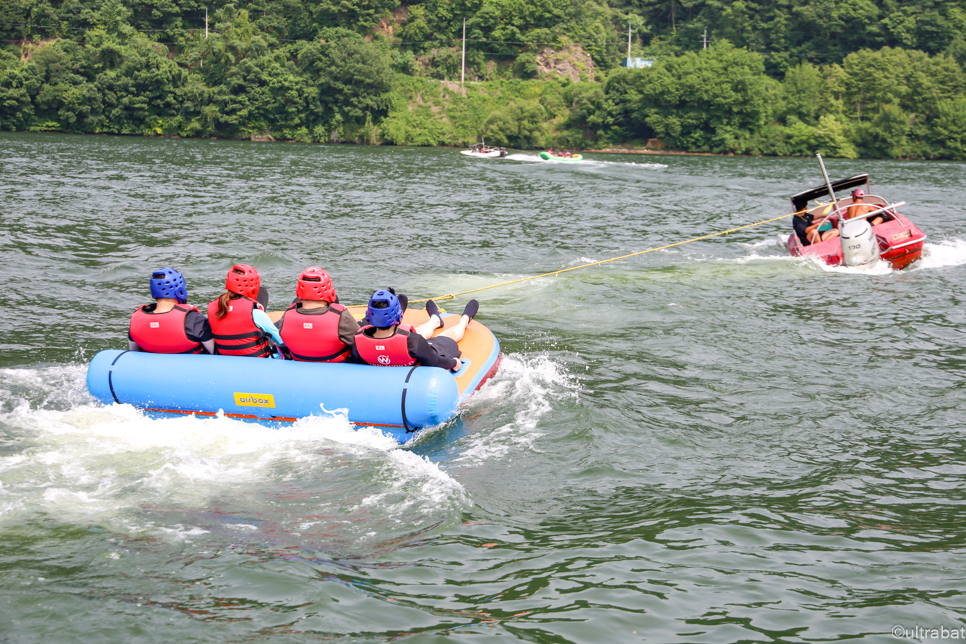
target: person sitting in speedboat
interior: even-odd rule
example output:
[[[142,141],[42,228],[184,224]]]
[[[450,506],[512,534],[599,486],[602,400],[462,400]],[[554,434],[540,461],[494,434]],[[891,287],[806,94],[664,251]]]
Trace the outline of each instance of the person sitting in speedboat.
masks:
[[[251,265],[233,265],[226,278],[226,291],[216,299],[208,304],[208,317],[213,333],[218,354],[265,358],[270,356],[281,357],[277,352],[273,354],[271,340],[280,345],[284,344],[276,328],[262,306],[256,299],[259,294],[261,284],[258,272]]]
[[[819,218],[819,221],[814,221],[815,217],[809,212],[796,213],[793,219],[793,228],[802,244],[806,246],[838,237],[840,234],[837,228],[834,227],[830,221],[823,216]]]
[[[150,281],[150,292],[156,303],[141,306],[132,314],[129,330],[129,350],[168,354],[181,353],[214,353],[215,347],[211,326],[198,308],[187,304],[186,282],[182,274],[171,268],[162,268],[152,273]]]
[[[849,207],[846,214],[846,219],[851,219],[879,209],[874,205],[864,203],[865,192],[861,189],[856,189],[851,193],[852,199],[852,203]],[[884,222],[884,218],[881,214],[869,219],[870,226],[875,226]]]
[[[302,272],[298,279],[296,292],[297,298],[276,323],[283,341],[295,361],[330,362],[343,362],[350,358],[355,335],[361,327],[351,313],[339,303],[331,277],[321,267],[309,267]]]
[[[438,308],[432,300],[428,301],[426,309],[430,317],[428,321],[418,327],[402,324],[403,310],[396,295],[385,289],[374,292],[369,301],[367,317],[372,326],[365,326],[356,334],[352,357],[358,362],[381,366],[434,366],[457,372],[461,366],[459,342],[463,337],[466,328],[478,311],[478,303],[475,299],[468,302],[457,325],[444,331],[438,337],[432,337],[436,330],[443,325]]]

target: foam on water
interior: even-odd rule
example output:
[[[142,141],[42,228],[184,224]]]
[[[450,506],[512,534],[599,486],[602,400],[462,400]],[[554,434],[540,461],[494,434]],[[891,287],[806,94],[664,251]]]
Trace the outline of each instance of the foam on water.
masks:
[[[462,486],[432,462],[399,448],[397,441],[373,427],[353,427],[342,413],[320,414],[277,428],[220,417],[151,418],[129,405],[103,405],[91,401],[84,387],[85,366],[73,365],[67,368],[0,369],[0,424],[18,440],[0,455],[0,523],[17,523],[39,512],[69,523],[84,523],[96,517],[116,524],[129,508],[175,503],[180,507],[204,508],[214,499],[237,494],[237,489],[262,490],[273,485],[281,468],[313,481],[330,468],[361,467],[371,472],[378,484],[362,486],[368,495],[360,504],[377,507],[381,516],[411,517],[416,508],[428,514],[441,505],[456,510],[468,501]]]
[[[739,246],[752,249],[777,248],[785,249],[787,239],[787,235],[774,235],[758,241],[749,243],[747,242],[739,242]]]
[[[919,271],[958,266],[966,264],[966,240],[958,239],[950,239],[935,243],[924,243],[922,257],[904,270]],[[874,275],[884,275],[894,271],[886,261],[880,261],[869,267],[829,266],[812,257],[809,261],[824,271],[829,272]]]
[[[922,257],[914,267],[922,270],[948,267],[966,264],[966,240],[958,239],[950,239],[935,243],[925,243]]]
[[[604,165],[635,166],[633,167],[644,169],[664,169],[668,168],[668,164],[658,163],[640,163],[632,161],[605,161],[594,159],[586,159],[587,162],[595,164]]]
[[[892,266],[887,262],[881,259],[872,264],[852,267],[843,265],[839,266],[830,266],[820,259],[816,257],[810,257],[805,260],[811,265],[825,272],[832,273],[836,273],[874,276],[887,275],[893,272]]]
[[[872,275],[885,275],[894,271],[889,264],[881,260],[874,265],[863,267],[829,266],[816,257],[804,258],[790,257],[785,250],[786,236],[777,235],[749,243],[745,242],[738,244],[749,250],[749,254],[736,260],[740,263],[762,260],[790,260],[804,263],[825,272],[834,273]],[[908,271],[935,269],[957,266],[966,264],[966,240],[953,238],[936,243],[925,242],[921,259],[909,266]],[[779,249],[779,255],[761,255],[761,251],[773,249]]]
[[[543,160],[539,156],[530,154],[518,153],[512,153],[507,155],[504,159],[526,162],[542,162]]]
[[[515,410],[512,418],[488,431],[474,435],[456,463],[476,463],[495,458],[500,458],[512,451],[532,450],[534,441],[544,434],[538,429],[541,418],[551,411],[554,402],[568,398],[575,398],[579,391],[579,382],[559,364],[546,355],[528,356],[517,354],[503,355],[500,369],[494,378],[465,404],[463,415],[472,415],[474,411],[501,402],[501,407]]]
[[[632,161],[606,161],[595,159],[583,158],[578,161],[558,161],[558,163],[563,163],[581,165],[601,165],[632,166],[637,168],[650,170],[657,169],[666,169],[668,166],[662,163],[640,163]],[[545,163],[550,161],[543,159],[538,155],[521,153],[511,153],[504,158],[507,160],[530,162]]]

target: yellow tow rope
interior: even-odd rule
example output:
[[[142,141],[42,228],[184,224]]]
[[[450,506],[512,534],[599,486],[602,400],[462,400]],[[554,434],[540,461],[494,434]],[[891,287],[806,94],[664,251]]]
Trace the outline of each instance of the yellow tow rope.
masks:
[[[726,234],[791,217],[803,212],[805,210],[719,232],[698,237],[687,240],[616,257],[569,268],[559,270],[469,290],[456,293],[442,295],[431,298],[416,300],[409,300],[410,303],[425,302],[431,299],[435,301],[450,300],[462,295],[519,283],[539,278],[558,275],[567,272],[628,258],[647,253],[670,248]]]

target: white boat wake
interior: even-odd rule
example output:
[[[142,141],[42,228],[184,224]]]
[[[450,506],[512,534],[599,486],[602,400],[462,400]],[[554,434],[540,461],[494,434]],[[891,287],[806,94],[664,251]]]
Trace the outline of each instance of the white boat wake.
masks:
[[[614,161],[608,161],[584,158],[576,161],[561,161],[559,162],[574,165],[615,166],[632,167],[651,170],[656,169],[665,169],[669,166],[659,163],[645,163]],[[555,160],[544,160],[537,155],[521,153],[511,153],[504,159],[524,162],[543,163],[552,162]]]

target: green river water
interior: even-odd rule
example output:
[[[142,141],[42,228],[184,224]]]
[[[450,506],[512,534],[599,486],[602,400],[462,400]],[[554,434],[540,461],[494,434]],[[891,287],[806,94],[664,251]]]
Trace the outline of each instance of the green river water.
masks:
[[[341,417],[313,417],[281,430],[224,419],[149,419],[130,407],[100,405],[85,390],[86,365],[98,350],[125,347],[128,316],[148,298],[149,272],[170,265],[186,274],[190,302],[201,306],[218,294],[233,262],[255,265],[277,308],[291,300],[299,271],[314,264],[331,272],[343,303],[362,303],[373,289],[392,285],[416,299],[453,293],[623,255],[786,214],[790,195],[822,181],[816,160],[588,154],[581,163],[541,162],[530,152],[499,160],[471,159],[449,150],[3,133],[0,141],[0,430],[0,643],[443,642],[904,642],[966,639],[966,330],[962,300],[966,283],[966,163],[827,160],[832,179],[869,171],[874,192],[896,203],[928,236],[924,258],[903,272],[833,268],[786,256],[787,220],[595,267],[479,292],[479,317],[499,338],[504,354],[499,372],[450,422],[401,449],[373,428],[357,430]],[[467,297],[443,304],[459,311]]]

